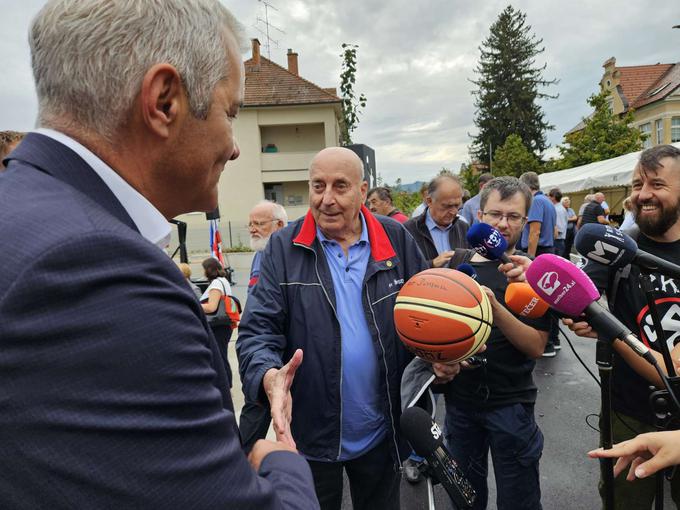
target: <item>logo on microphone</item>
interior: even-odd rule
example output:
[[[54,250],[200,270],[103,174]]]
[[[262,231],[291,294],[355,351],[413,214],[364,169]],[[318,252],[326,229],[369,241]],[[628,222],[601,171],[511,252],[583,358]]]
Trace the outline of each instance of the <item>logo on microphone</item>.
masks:
[[[547,272],[541,276],[536,285],[547,294],[545,295],[551,296],[557,289],[561,284],[558,278],[558,274],[555,272]]]
[[[503,238],[499,231],[495,230],[490,233],[490,235],[485,239],[485,244],[492,248],[496,248],[500,246],[502,242]]]
[[[528,316],[539,302],[538,298],[534,297],[532,297],[531,301],[525,306],[520,314],[520,316],[524,317]]]
[[[432,426],[430,430],[431,433],[434,439],[438,440],[441,436],[442,432],[438,425],[438,424],[433,422]]]
[[[597,262],[607,265],[614,263],[618,260],[617,256],[619,252],[618,248],[602,241],[597,241],[594,245],[594,250],[588,253],[587,257]]]

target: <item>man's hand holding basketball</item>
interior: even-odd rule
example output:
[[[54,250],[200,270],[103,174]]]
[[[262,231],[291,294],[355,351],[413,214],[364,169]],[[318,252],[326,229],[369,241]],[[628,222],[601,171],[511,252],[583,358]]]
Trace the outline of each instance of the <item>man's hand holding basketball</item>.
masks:
[[[291,434],[290,425],[292,417],[292,398],[290,390],[296,371],[302,362],[303,358],[303,350],[297,349],[289,362],[280,369],[273,368],[268,370],[263,377],[263,387],[267,395],[270,404],[273,427],[276,434],[277,440],[296,449],[296,444]]]

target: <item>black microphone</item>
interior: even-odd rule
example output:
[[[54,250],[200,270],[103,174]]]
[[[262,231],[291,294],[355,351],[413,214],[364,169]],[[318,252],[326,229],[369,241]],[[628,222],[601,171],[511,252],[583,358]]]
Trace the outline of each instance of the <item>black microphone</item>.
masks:
[[[489,225],[484,223],[477,223],[470,227],[466,235],[467,242],[473,249],[486,258],[493,260],[499,260],[505,263],[513,263],[504,252],[507,250],[507,242],[500,231]]]
[[[418,407],[409,407],[402,413],[400,421],[401,431],[410,444],[416,454],[424,458],[428,467],[427,474],[442,485],[455,504],[462,508],[472,508],[476,495],[475,491],[460,469],[443,443],[442,432],[438,425],[434,422],[426,411]]]
[[[575,238],[575,247],[580,254],[591,260],[616,268],[622,267],[630,263],[634,264],[648,272],[656,272],[674,278],[680,278],[680,266],[639,249],[636,242],[627,235],[619,230],[609,226],[597,224],[586,224],[578,232]]]

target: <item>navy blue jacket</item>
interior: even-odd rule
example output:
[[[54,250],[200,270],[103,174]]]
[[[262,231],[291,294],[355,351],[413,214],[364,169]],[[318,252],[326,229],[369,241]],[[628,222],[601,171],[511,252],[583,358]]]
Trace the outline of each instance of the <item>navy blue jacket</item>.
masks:
[[[339,458],[341,446],[341,336],[340,325],[335,315],[336,304],[332,276],[320,242],[316,237],[316,225],[309,211],[305,218],[292,223],[272,236],[262,258],[260,277],[248,298],[236,345],[244,391],[251,400],[266,398],[261,391],[262,378],[267,370],[280,367],[289,360],[297,348],[304,349],[304,359],[296,374],[291,390],[293,398],[292,433],[299,450],[310,457],[335,461]],[[393,324],[393,310],[396,296],[402,286],[410,277],[426,268],[426,264],[413,238],[399,223],[389,218],[373,216],[367,208],[362,207],[368,231],[371,253],[364,279],[363,306],[381,372],[379,390],[383,396],[384,410],[395,448],[395,461],[400,462],[398,451],[403,449],[397,429],[400,412],[400,383],[403,370],[412,357],[399,340]]]
[[[272,453],[263,460],[259,474],[252,470],[242,450],[220,354],[200,306],[175,264],[158,248],[142,237],[118,200],[100,178],[75,152],[50,138],[31,133],[11,155],[8,172],[0,174],[0,446],[0,508],[124,508],[165,509],[170,508],[231,509],[318,508],[308,465],[301,456],[287,452]]]

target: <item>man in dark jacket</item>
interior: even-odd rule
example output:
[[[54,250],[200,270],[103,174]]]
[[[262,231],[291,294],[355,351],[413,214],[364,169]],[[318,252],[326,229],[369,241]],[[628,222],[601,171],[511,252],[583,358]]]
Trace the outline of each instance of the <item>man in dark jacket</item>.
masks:
[[[392,316],[396,295],[406,280],[427,267],[412,237],[394,220],[374,216],[364,205],[367,188],[360,159],[350,150],[336,147],[322,150],[310,164],[310,210],[306,216],[273,235],[263,255],[259,281],[250,294],[239,330],[237,349],[244,391],[249,400],[269,398],[275,431],[279,439],[295,445],[310,463],[320,504],[325,509],[341,508],[343,467],[348,474],[354,509],[399,508],[399,464],[405,449],[398,435],[401,374],[411,357],[397,337]],[[436,374],[450,380],[459,367],[433,365]]]
[[[453,255],[456,248],[468,248],[466,236],[469,225],[457,214],[462,205],[463,189],[460,179],[453,175],[440,175],[432,180],[428,186],[428,194],[426,200],[427,208],[423,214],[407,221],[404,225],[414,238],[427,261],[429,267],[446,267]]]

